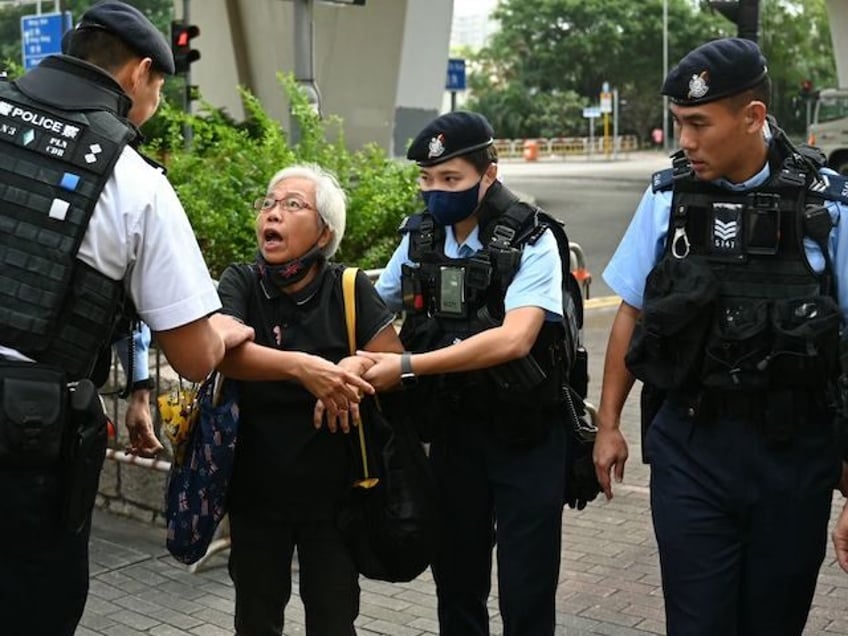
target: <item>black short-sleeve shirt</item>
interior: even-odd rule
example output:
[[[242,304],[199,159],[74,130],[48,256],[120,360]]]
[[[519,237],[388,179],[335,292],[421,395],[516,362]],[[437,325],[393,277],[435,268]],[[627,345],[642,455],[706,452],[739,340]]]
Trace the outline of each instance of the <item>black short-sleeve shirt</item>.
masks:
[[[232,509],[284,520],[330,519],[351,480],[349,457],[351,441],[343,432],[331,433],[324,427],[317,431],[311,422],[315,399],[301,384],[291,381],[261,382],[239,382],[240,422],[234,469],[230,489],[230,505]],[[218,289],[224,312],[255,328],[255,342],[259,345],[314,354],[336,362],[349,355],[341,281],[344,266],[333,264],[326,265],[306,288],[290,296],[261,278],[255,266],[240,263],[224,270]],[[356,278],[356,346],[362,348],[392,321],[392,316],[364,273],[359,271]]]

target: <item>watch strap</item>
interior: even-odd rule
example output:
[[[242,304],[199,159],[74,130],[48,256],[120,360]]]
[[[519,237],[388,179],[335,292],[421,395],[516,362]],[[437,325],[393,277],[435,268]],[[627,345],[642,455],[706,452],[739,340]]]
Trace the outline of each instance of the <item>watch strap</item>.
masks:
[[[401,354],[401,376],[414,376],[411,364],[411,358],[412,354],[406,351]]]

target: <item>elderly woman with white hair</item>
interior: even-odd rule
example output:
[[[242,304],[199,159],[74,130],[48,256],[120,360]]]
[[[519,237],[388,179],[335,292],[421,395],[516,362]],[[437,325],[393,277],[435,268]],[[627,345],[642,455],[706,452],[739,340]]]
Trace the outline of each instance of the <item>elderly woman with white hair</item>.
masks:
[[[284,609],[291,595],[291,568],[293,552],[297,547],[300,579],[300,595],[305,608],[306,634],[316,636],[355,635],[354,622],[359,610],[358,573],[335,522],[339,508],[351,482],[350,443],[337,429],[349,431],[347,405],[329,400],[340,369],[358,378],[373,363],[349,355],[341,283],[343,266],[329,262],[345,233],[345,195],[334,176],[316,165],[298,165],[281,170],[271,179],[266,196],[255,201],[258,253],[254,263],[233,265],[225,270],[218,285],[224,312],[255,328],[255,342],[228,353],[219,368],[226,376],[239,381],[240,428],[229,498],[232,544],[229,567],[236,594],[235,628],[239,636],[282,635]],[[389,312],[362,271],[356,276],[356,347],[372,351],[403,351]],[[315,396],[328,395],[327,403],[316,403]],[[355,398],[357,386],[349,384]]]

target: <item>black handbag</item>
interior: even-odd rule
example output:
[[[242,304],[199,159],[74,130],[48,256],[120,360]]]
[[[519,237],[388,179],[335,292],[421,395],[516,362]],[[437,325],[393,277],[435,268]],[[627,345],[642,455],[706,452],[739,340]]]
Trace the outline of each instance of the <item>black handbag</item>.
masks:
[[[392,582],[407,582],[421,574],[430,563],[436,541],[436,486],[424,449],[402,402],[402,393],[390,395],[367,397],[360,403],[360,415],[356,433],[350,436],[355,478],[339,513],[338,523],[360,573],[367,578]],[[343,274],[346,321],[351,352],[355,352],[355,306],[354,283],[357,269],[348,267]]]

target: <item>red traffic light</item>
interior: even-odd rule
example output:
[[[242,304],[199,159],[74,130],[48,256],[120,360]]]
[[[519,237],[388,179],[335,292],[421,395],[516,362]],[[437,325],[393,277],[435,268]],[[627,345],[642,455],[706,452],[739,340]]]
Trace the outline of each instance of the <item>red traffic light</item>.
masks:
[[[200,31],[198,26],[185,24],[179,21],[172,21],[171,26],[171,47],[174,58],[176,73],[180,74],[189,72],[190,64],[200,58],[200,52],[191,48],[191,40],[199,35]]]
[[[199,27],[195,25],[186,25],[175,20],[172,24],[172,49],[176,52],[177,49],[189,47],[190,43],[190,40],[200,35]]]

